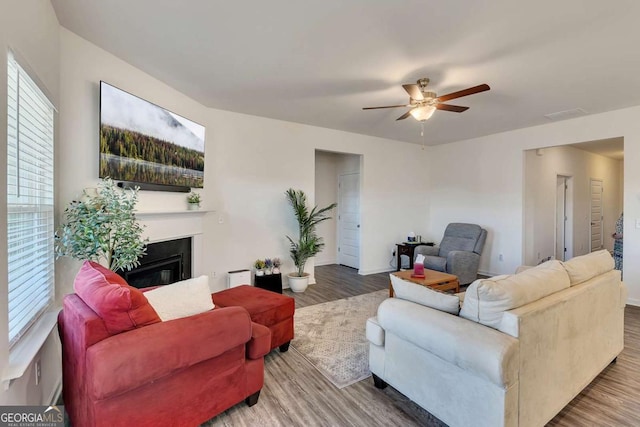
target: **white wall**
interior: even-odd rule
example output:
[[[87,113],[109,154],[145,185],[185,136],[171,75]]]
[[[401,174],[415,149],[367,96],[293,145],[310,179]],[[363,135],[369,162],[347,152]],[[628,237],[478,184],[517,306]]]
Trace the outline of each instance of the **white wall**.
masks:
[[[216,210],[204,217],[204,250],[200,273],[211,274],[215,290],[226,285],[226,271],[249,267],[256,258],[280,256],[283,260],[283,274],[294,270],[285,236],[297,232],[295,220],[283,192],[290,187],[305,190],[311,203],[315,204],[315,152],[319,150],[363,155],[363,166],[361,178],[362,246],[361,270],[364,274],[388,269],[388,248],[405,233],[406,223],[425,228],[428,222],[427,196],[423,193],[416,197],[410,186],[397,184],[414,182],[422,175],[421,167],[428,157],[417,145],[218,110],[208,109],[159,81],[66,30],[61,28],[61,143],[60,210],[84,188],[93,186],[97,183],[99,81],[103,80],[202,124],[207,127],[204,202],[204,209]],[[140,210],[184,204],[184,194],[141,192]],[[73,278],[79,263],[61,260],[58,277],[63,293],[71,292]],[[307,271],[313,273],[313,260],[308,263]]]
[[[456,221],[474,222],[485,226],[489,232],[488,240],[481,261],[480,270],[491,274],[511,273],[524,259],[524,150],[563,145],[622,136],[625,142],[624,171],[624,210],[626,219],[624,230],[624,278],[629,290],[629,303],[640,304],[640,264],[631,262],[640,256],[640,230],[635,228],[635,221],[640,218],[640,168],[627,166],[640,163],[640,127],[636,124],[640,113],[640,106],[594,115],[437,146],[430,151],[432,158],[429,169],[431,218],[430,237],[438,239],[449,222]],[[505,261],[498,261],[502,252]]]
[[[60,101],[60,141],[58,153],[58,213],[60,218],[65,207],[86,188],[96,186],[98,182],[99,94],[99,82],[102,80],[167,108],[206,126],[208,117],[206,108],[186,96],[89,43],[61,27],[60,32],[60,89],[62,95]],[[178,209],[185,206],[185,195],[176,193],[144,192],[139,193],[139,210]],[[60,296],[73,292],[73,280],[80,265],[78,261],[62,258],[57,261],[57,281]],[[205,173],[205,179],[211,182],[213,174],[210,167]],[[211,206],[211,201],[205,196],[203,205],[205,209]],[[194,264],[203,266],[203,259],[195,259]],[[206,154],[211,153],[214,149],[207,147]]]
[[[6,189],[7,105],[7,49],[13,49],[24,66],[34,79],[38,80],[54,104],[58,104],[59,96],[59,56],[58,21],[49,1],[41,1],[4,0],[0,4],[0,157],[0,188]],[[7,391],[0,386],[0,405],[23,404],[48,404],[55,392],[61,378],[59,350],[59,343],[54,330],[34,360],[42,359],[42,382],[35,386],[34,365],[30,365],[22,377],[12,382]],[[9,353],[7,344],[8,330],[7,317],[8,302],[7,273],[7,254],[6,191],[0,191],[0,278],[0,322],[0,373],[7,367]],[[60,141],[56,137],[56,146]]]
[[[554,255],[555,247],[556,175],[571,176],[573,195],[573,213],[572,217],[573,227],[572,240],[573,256],[583,255],[590,251],[590,178],[603,180],[603,227],[604,245],[606,249],[613,250],[613,239],[611,235],[615,230],[615,223],[622,210],[622,201],[621,194],[622,182],[620,173],[622,162],[598,155],[570,146],[546,148],[541,150],[530,150],[525,152],[525,243],[524,264],[535,265],[542,259]]]
[[[338,201],[338,165],[341,155],[322,151],[316,151],[315,158],[315,201],[316,205],[322,208]],[[334,209],[330,219],[323,222],[317,228],[318,235],[323,238],[325,246],[322,252],[315,257],[315,265],[335,264],[337,261],[337,210]]]

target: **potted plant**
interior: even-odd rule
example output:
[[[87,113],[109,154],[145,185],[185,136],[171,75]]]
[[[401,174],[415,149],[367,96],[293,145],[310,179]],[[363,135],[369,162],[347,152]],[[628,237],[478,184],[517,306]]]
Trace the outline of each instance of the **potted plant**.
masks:
[[[272,274],[273,265],[273,261],[271,259],[267,258],[264,260],[265,264],[265,274],[269,275]]]
[[[201,196],[199,193],[194,192],[190,192],[187,196],[188,206],[188,210],[197,210],[200,208]]]
[[[295,190],[291,188],[285,192],[287,198],[293,209],[296,218],[298,222],[299,232],[299,236],[297,240],[293,240],[290,236],[286,236],[290,244],[290,255],[298,271],[288,274],[290,288],[294,292],[304,292],[308,284],[309,274],[304,272],[304,268],[308,259],[318,254],[322,249],[324,245],[321,237],[317,235],[316,228],[319,223],[329,219],[328,212],[336,207],[338,203],[334,203],[321,209],[316,206],[310,211],[307,207],[307,202],[305,193],[301,190]]]
[[[65,256],[83,261],[88,260],[99,262],[104,261],[109,269],[114,271],[127,269],[128,270],[140,264],[139,260],[145,253],[147,239],[142,238],[142,228],[137,222],[134,211],[137,200],[138,189],[121,190],[111,179],[107,178],[100,182],[97,191],[90,195],[85,189],[80,200],[71,202],[64,212],[64,222],[55,234],[55,251],[57,257]]]
[[[255,274],[257,276],[262,276],[264,275],[265,261],[261,259],[257,259],[254,263],[254,268],[256,269]]]
[[[272,259],[273,265],[272,273],[275,274],[279,274],[280,272],[281,261],[280,258],[276,257]]]

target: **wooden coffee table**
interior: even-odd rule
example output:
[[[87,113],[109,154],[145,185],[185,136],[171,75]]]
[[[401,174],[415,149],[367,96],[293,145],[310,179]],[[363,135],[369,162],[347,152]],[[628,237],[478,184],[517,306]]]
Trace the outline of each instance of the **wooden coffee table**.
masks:
[[[402,279],[415,283],[419,285],[426,286],[432,289],[443,292],[452,290],[457,293],[459,290],[459,282],[457,276],[451,274],[425,269],[424,272],[425,278],[417,278],[411,277],[413,270],[400,271],[391,274]],[[393,286],[390,283],[389,292],[390,297],[394,296]]]

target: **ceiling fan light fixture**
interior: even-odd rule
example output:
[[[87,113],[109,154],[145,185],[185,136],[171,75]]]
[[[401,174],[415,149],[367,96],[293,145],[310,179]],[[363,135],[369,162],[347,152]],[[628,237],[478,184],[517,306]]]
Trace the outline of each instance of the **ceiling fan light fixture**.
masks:
[[[416,120],[421,121],[425,121],[429,119],[433,114],[436,109],[436,107],[432,105],[426,105],[411,109],[410,113]]]

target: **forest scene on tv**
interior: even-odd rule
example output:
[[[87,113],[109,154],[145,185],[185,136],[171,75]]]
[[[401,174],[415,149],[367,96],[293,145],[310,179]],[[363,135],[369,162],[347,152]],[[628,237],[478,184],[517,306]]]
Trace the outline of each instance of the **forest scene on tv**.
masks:
[[[204,181],[204,127],[187,119],[105,83],[101,81],[100,169],[100,177],[109,177],[116,180],[202,188]]]

